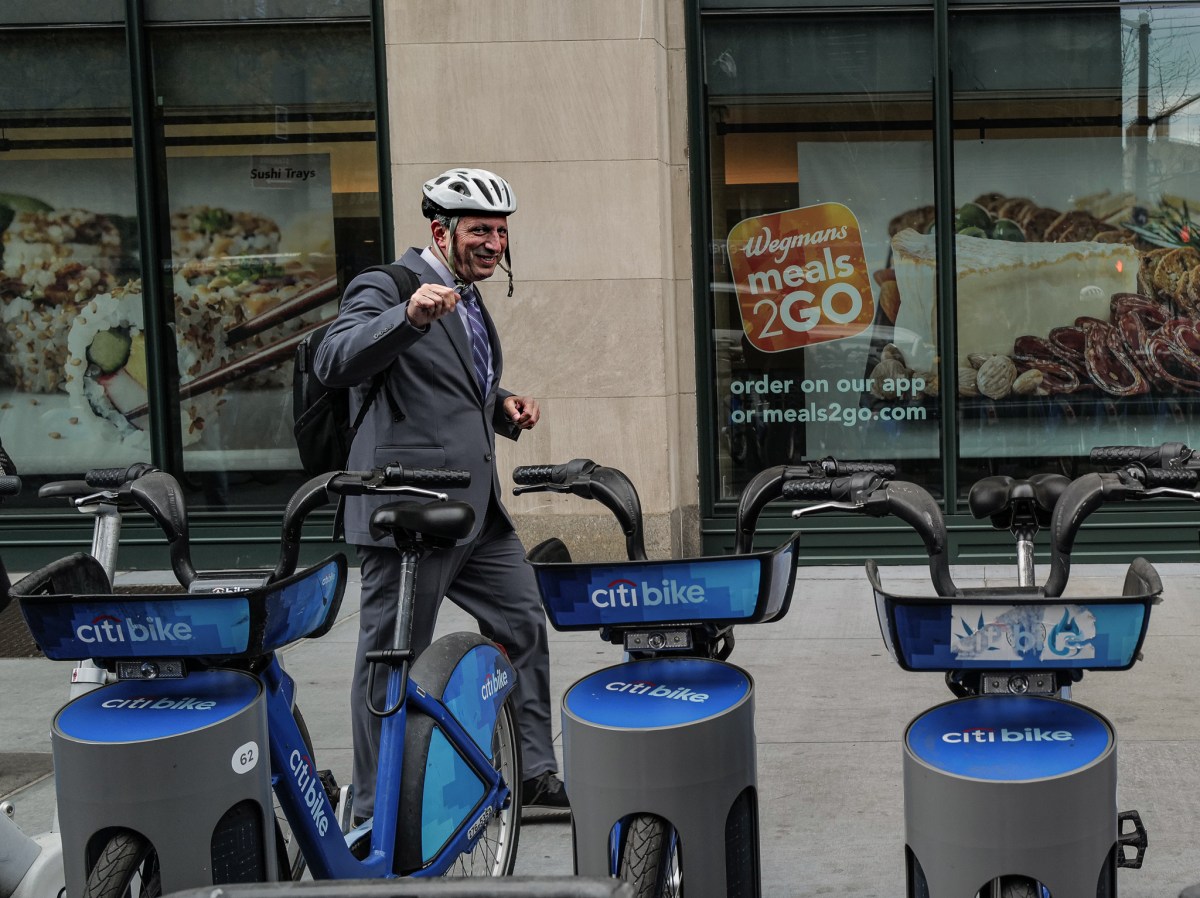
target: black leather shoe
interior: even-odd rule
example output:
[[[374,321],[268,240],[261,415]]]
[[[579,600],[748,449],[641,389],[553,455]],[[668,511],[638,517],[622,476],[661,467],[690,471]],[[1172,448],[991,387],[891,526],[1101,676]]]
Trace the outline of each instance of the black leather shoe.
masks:
[[[522,819],[556,816],[565,816],[570,814],[570,806],[565,787],[561,779],[551,771],[547,771],[537,776],[524,781],[521,789]]]

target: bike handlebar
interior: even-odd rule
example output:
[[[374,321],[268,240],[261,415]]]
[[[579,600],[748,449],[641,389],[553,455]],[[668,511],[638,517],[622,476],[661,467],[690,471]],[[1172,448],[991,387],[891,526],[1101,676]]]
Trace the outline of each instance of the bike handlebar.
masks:
[[[91,487],[98,488],[116,489],[145,475],[160,470],[149,463],[139,462],[124,468],[89,469],[84,476],[84,482]]]
[[[1138,480],[1148,487],[1172,487],[1182,489],[1188,489],[1195,488],[1200,481],[1200,470],[1191,468],[1174,469],[1168,468],[1143,468],[1141,469],[1132,469],[1127,472],[1130,476]]]
[[[110,497],[105,497],[107,501],[125,502],[131,498],[127,486],[141,477],[160,470],[149,463],[141,462],[122,468],[89,469],[82,480],[55,481],[42,485],[38,492],[39,498],[62,498],[75,499],[94,495],[99,490],[107,491],[116,494]]]
[[[1072,481],[1060,497],[1054,509],[1051,524],[1051,569],[1044,587],[1045,595],[1053,597],[1061,596],[1066,586],[1070,569],[1070,557],[1077,534],[1084,520],[1103,503],[1148,497],[1145,485],[1135,476],[1130,476],[1131,472],[1085,474]],[[1152,469],[1154,476],[1184,475],[1190,472]]]
[[[314,479],[324,479],[329,492],[341,496],[353,496],[405,486],[434,489],[439,488],[464,488],[470,485],[471,476],[469,471],[452,469],[407,468],[396,463],[373,471],[341,472],[333,475],[325,474]]]
[[[643,517],[638,494],[635,487],[626,475],[618,469],[602,466],[589,459],[577,458],[565,463],[549,465],[519,466],[513,470],[514,495],[530,492],[562,492],[598,501],[613,513],[625,536],[627,557],[631,560],[646,560]]]
[[[1192,456],[1192,452],[1185,444],[1178,442],[1167,442],[1157,446],[1145,446],[1125,445],[1098,447],[1091,450],[1089,457],[1091,461],[1098,464],[1113,465],[1140,464],[1150,467],[1166,468],[1175,463],[1188,461]]]
[[[829,458],[812,464],[821,466],[825,473],[832,475],[846,475],[861,473],[877,474],[886,477],[893,477],[898,473],[895,465],[884,463],[858,462],[843,462]]]
[[[819,487],[815,495],[805,496],[800,493],[786,494],[785,489],[800,490],[790,484],[818,481],[830,482],[858,474],[864,475],[873,474],[888,477],[895,475],[896,467],[890,464],[840,461],[830,456],[823,459],[768,468],[753,477],[740,494],[735,521],[735,555],[751,552],[758,518],[766,505],[779,498],[802,499],[831,499]]]
[[[281,533],[279,560],[270,578],[273,581],[285,578],[295,571],[298,562],[303,524],[310,512],[332,501],[334,497],[354,496],[400,490],[404,488],[460,488],[469,486],[471,478],[469,470],[410,468],[395,464],[369,471],[328,473],[315,476],[300,487],[291,497],[285,510]]]
[[[22,486],[22,482],[19,476],[11,475],[0,475],[0,496],[14,496],[20,493]]]
[[[883,483],[883,477],[877,473],[862,472],[848,476],[811,479],[788,479],[782,484],[781,497],[786,500],[799,501],[832,501],[839,502],[854,501],[856,497],[872,490]]]

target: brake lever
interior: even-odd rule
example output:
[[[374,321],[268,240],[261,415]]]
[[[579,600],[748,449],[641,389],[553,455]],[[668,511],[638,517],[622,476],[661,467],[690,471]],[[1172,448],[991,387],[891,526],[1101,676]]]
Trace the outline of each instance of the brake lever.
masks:
[[[513,487],[513,495],[519,495],[530,492],[546,491],[560,493],[567,493],[571,492],[571,485],[567,484],[544,483]]]

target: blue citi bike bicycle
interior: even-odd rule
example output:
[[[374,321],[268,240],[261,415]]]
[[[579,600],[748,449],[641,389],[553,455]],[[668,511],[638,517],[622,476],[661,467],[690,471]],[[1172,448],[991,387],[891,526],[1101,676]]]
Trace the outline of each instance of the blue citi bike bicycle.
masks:
[[[784,498],[810,503],[792,512],[796,516],[832,510],[900,518],[922,537],[935,596],[901,596],[884,590],[876,563],[866,564],[884,642],[893,660],[905,671],[942,671],[954,698],[915,717],[904,733],[904,770],[906,887],[908,898],[1116,898],[1118,868],[1140,868],[1149,840],[1137,811],[1116,811],[1116,728],[1100,714],[1072,700],[1072,688],[1087,670],[1128,670],[1139,658],[1152,606],[1160,601],[1162,583],[1154,567],[1140,557],[1131,563],[1120,595],[1064,597],[1077,533],[1089,515],[1106,502],[1200,495],[1180,489],[1186,482],[1195,487],[1197,474],[1168,469],[1166,448],[1108,447],[1092,450],[1092,461],[1118,470],[1070,478],[1044,473],[1021,480],[995,475],[972,485],[968,503],[974,516],[1012,534],[1016,542],[1017,584],[963,589],[952,580],[946,527],[937,501],[920,486],[874,474],[797,480],[784,485]],[[1041,587],[1035,580],[1034,538],[1041,529],[1050,530],[1050,571]]]
[[[501,648],[475,633],[443,636],[416,659],[410,649],[413,586],[419,557],[466,536],[474,522],[472,508],[435,490],[464,485],[467,472],[388,467],[369,472],[340,472],[312,478],[294,494],[285,511],[278,564],[258,583],[224,573],[199,574],[191,564],[186,511],[177,482],[162,471],[144,475],[127,488],[167,535],[172,569],[188,594],[36,594],[17,597],[38,647],[51,659],[91,659],[115,675],[118,681],[74,700],[57,713],[52,732],[68,894],[97,898],[159,895],[204,885],[275,880],[286,867],[270,800],[272,788],[314,879],[511,874],[521,823],[514,787],[521,782],[519,742],[510,697],[516,677]],[[340,553],[296,573],[302,525],[309,512],[343,496],[368,493],[413,497],[376,510],[371,525],[380,536],[391,534],[404,559],[392,647],[370,654],[371,676],[387,678],[386,705],[370,709],[382,719],[375,817],[346,833],[347,808],[334,808],[338,791],[318,778],[309,740],[294,712],[295,685],[275,653],[300,638],[319,638],[332,628],[345,588],[346,560]],[[78,555],[84,568],[95,560]]]
[[[583,458],[559,465],[518,467],[514,472],[515,492],[553,491],[599,502],[614,515],[625,538],[627,561],[593,563],[573,562],[567,546],[555,537],[528,552],[552,626],[559,630],[591,630],[626,651],[626,661],[583,679],[570,688],[563,700],[564,750],[582,756],[586,747],[568,744],[572,719],[598,722],[599,728],[633,733],[621,744],[633,752],[652,752],[657,740],[692,739],[690,726],[736,710],[741,702],[752,700],[752,682],[747,672],[725,663],[735,648],[734,626],[780,620],[788,611],[796,574],[798,535],[773,550],[754,552],[753,540],[760,513],[794,478],[843,475],[852,472],[895,473],[890,465],[839,463],[831,459],[804,465],[771,468],[754,478],[742,492],[737,510],[734,554],[716,557],[648,560],[645,553],[641,505],[635,488],[624,473]],[[675,898],[684,894],[752,898],[761,895],[756,788],[737,781],[727,807],[722,799],[703,803],[704,812],[724,818],[721,837],[694,825],[683,805],[675,803],[676,819],[646,809],[622,814],[609,831],[606,815],[601,828],[608,836],[606,858],[598,858],[596,826],[580,817],[586,810],[577,805],[573,822],[577,871],[594,875],[603,871],[629,882],[637,898]],[[736,741],[737,750],[753,781],[753,732]],[[712,770],[697,770],[682,776],[713,788]],[[731,752],[715,762],[722,767],[736,767]],[[714,866],[705,854],[722,853],[723,863]],[[579,772],[579,763],[568,756],[568,772]],[[597,733],[579,725],[580,740]],[[614,776],[646,777],[616,768]],[[752,729],[752,712],[739,720]]]

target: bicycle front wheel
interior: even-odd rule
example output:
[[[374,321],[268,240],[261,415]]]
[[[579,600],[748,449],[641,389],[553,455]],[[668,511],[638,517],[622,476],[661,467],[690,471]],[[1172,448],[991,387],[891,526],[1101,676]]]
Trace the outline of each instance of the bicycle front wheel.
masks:
[[[149,841],[133,831],[122,830],[112,837],[102,851],[86,882],[84,898],[159,898],[162,894],[157,855]]]
[[[507,876],[512,874],[515,863],[520,827],[520,791],[522,779],[519,739],[510,695],[502,704],[493,733],[493,764],[511,790],[509,801],[489,821],[483,834],[471,852],[462,854],[444,874],[449,877]]]
[[[1007,876],[1000,879],[999,890],[999,898],[1043,898],[1043,889],[1035,880],[1019,876]]]
[[[663,818],[648,814],[637,814],[628,819],[621,843],[617,876],[632,886],[635,898],[679,898],[683,893],[682,871],[679,861],[679,840],[673,827]]]

